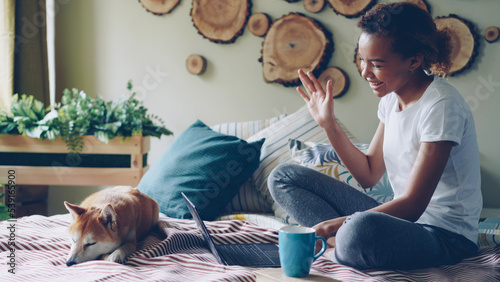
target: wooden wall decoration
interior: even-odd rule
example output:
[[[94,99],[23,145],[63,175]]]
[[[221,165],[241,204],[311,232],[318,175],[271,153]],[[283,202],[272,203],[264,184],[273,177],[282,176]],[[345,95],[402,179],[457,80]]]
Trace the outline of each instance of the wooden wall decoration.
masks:
[[[467,69],[469,69],[478,53],[477,51],[479,43],[478,38],[479,37],[471,21],[466,20],[455,14],[450,14],[449,16],[436,18],[435,21],[438,30],[446,29],[451,39],[452,50],[451,57],[452,65],[450,71],[445,75],[449,76],[453,76],[462,72]],[[431,72],[435,73],[432,67]]]
[[[334,50],[334,46],[332,34],[317,21],[299,13],[291,13],[274,21],[265,38],[263,43],[262,56],[259,60],[263,66],[263,74],[266,82],[274,82],[279,83],[285,86],[298,86],[300,82],[297,71],[302,68],[305,72],[310,71],[317,76],[325,69],[331,57]]]
[[[370,9],[376,4],[377,0],[352,0],[348,1],[344,0],[328,0],[328,2],[333,9],[335,13],[345,16],[347,18],[354,18],[360,16]]]
[[[203,56],[196,54],[192,54],[187,58],[186,63],[186,68],[188,72],[194,75],[199,75],[203,74],[206,70],[207,64],[206,60]]]
[[[304,7],[308,12],[315,13],[322,11],[325,5],[325,0],[304,0]]]
[[[323,25],[316,20],[297,12],[291,12],[274,21],[269,15],[263,12],[251,14],[252,0],[192,0],[192,6],[190,14],[194,26],[203,37],[215,43],[233,43],[242,34],[247,24],[250,32],[255,36],[264,37],[259,63],[262,63],[264,80],[269,83],[278,83],[288,87],[300,85],[297,70],[312,71],[314,75],[324,83],[329,79],[334,80],[334,97],[340,97],[346,92],[349,86],[349,78],[343,70],[337,67],[326,68],[334,50],[334,43],[332,35]],[[478,35],[472,23],[454,14],[444,17],[439,17],[435,19],[438,29],[446,29],[449,33],[452,45],[452,66],[446,76],[454,76],[470,68],[478,52]],[[327,3],[337,15],[341,15],[347,18],[353,18],[361,16],[376,5],[377,0],[303,0],[304,10],[313,13],[320,13]],[[180,0],[138,0],[147,11],[157,15],[161,15],[169,13],[179,4]],[[207,62],[201,55],[192,54],[186,61],[186,68],[192,74],[199,75],[205,73]],[[500,36],[500,29],[493,25],[484,30],[484,38],[488,43],[496,42]],[[430,13],[431,7],[427,0],[399,0],[415,4]],[[361,75],[362,71],[357,45],[355,50],[354,61]],[[289,3],[299,2],[301,0],[283,0]],[[431,68],[431,72],[440,75],[435,68]]]
[[[498,28],[494,26],[489,26],[491,27],[486,28],[484,33],[484,37],[487,42],[492,43],[498,40],[500,31],[499,30]]]
[[[272,21],[271,17],[264,13],[254,13],[249,19],[248,23],[248,27],[251,33],[256,36],[262,37],[266,35]]]
[[[325,91],[326,91],[326,85],[328,80],[332,81],[333,98],[339,98],[344,95],[347,91],[349,87],[349,78],[347,74],[341,69],[337,67],[329,67],[319,76],[318,80]]]
[[[213,42],[218,43],[233,43],[243,32],[251,12],[251,0],[193,0],[192,4],[191,15],[194,26],[198,29],[199,34]]]
[[[156,15],[161,15],[169,13],[179,4],[180,0],[138,0],[141,4],[147,11]]]

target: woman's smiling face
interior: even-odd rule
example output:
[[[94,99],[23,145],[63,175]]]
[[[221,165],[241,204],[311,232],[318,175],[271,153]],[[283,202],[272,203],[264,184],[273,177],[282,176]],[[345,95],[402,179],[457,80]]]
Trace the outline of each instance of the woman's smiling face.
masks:
[[[359,42],[358,55],[361,60],[362,76],[368,81],[375,95],[380,98],[392,92],[399,94],[406,91],[406,87],[411,77],[412,58],[404,58],[401,54],[394,52],[392,47],[393,39],[391,38],[370,34],[363,32],[360,37]]]

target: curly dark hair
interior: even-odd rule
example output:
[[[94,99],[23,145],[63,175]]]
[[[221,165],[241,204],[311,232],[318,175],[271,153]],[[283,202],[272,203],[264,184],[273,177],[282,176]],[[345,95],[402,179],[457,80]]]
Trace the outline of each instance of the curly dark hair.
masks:
[[[422,69],[428,71],[432,70],[433,74],[444,75],[449,71],[451,64],[450,58],[451,50],[450,38],[446,30],[437,30],[436,26],[430,14],[426,11],[411,3],[399,2],[398,3],[380,4],[376,5],[373,9],[366,13],[358,23],[358,27],[364,32],[375,35],[393,38],[393,51],[402,55],[406,58],[420,54],[423,56]]]

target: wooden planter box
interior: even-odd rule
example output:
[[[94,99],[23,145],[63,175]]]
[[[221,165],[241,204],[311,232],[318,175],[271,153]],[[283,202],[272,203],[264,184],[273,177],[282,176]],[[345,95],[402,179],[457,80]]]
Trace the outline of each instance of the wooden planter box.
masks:
[[[83,136],[84,147],[81,155],[76,156],[69,154],[65,142],[59,137],[52,141],[35,139],[19,135],[0,135],[0,184],[8,184],[9,174],[15,173],[15,184],[36,185],[80,185],[84,186],[119,185],[125,185],[136,186],[148,168],[147,161],[147,154],[150,149],[150,137],[137,136],[131,137],[125,141],[120,137],[112,139],[107,144],[100,141],[94,136]]]

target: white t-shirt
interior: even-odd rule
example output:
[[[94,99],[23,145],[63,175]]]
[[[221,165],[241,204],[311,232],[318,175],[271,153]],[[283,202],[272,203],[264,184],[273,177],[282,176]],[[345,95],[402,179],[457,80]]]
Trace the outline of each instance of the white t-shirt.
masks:
[[[479,157],[479,152],[474,121],[470,108],[457,90],[441,78],[436,77],[418,101],[403,111],[399,110],[398,101],[395,93],[391,93],[383,97],[379,103],[378,116],[385,126],[384,133],[383,154],[388,176],[396,199],[404,194],[409,176],[416,159],[421,142],[453,141],[454,145],[442,176],[428,206],[416,223],[432,225],[460,234],[477,244],[478,224],[482,203]]]

